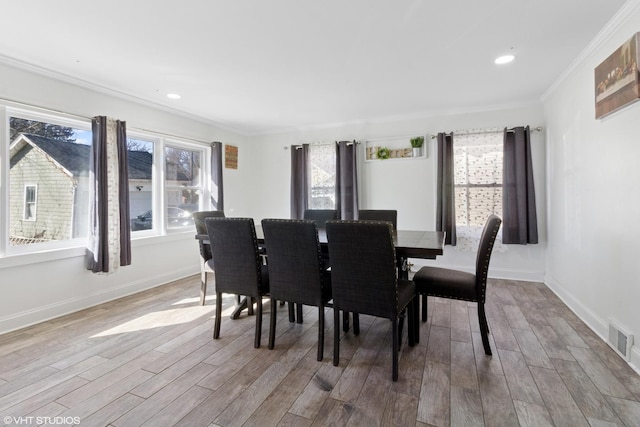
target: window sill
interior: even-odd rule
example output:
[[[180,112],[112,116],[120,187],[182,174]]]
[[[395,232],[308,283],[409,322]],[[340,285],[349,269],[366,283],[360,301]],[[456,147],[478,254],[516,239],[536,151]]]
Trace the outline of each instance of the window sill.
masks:
[[[12,253],[0,259],[0,270],[7,268],[17,267],[34,264],[54,261],[68,258],[83,257],[86,255],[86,245],[60,248],[50,248],[19,253]],[[162,242],[180,241],[186,239],[194,239],[195,230],[185,230],[178,232],[174,232],[164,235],[153,235],[137,237],[132,238],[132,249],[153,245]]]

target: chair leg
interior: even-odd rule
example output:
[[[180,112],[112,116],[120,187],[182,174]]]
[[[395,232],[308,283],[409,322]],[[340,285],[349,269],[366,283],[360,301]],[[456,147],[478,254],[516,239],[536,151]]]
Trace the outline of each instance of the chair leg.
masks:
[[[397,335],[398,343],[398,347],[401,348],[402,344],[402,334],[404,327],[404,323],[407,312],[405,307],[405,310],[402,311],[398,317],[398,337]]]
[[[213,338],[218,339],[219,337],[221,320],[222,306],[222,293],[217,291],[216,292],[216,306],[214,326]]]
[[[338,367],[339,361],[339,352],[340,330],[340,310],[334,305],[334,344],[333,365]]]
[[[359,323],[359,314],[355,312],[353,314],[353,328],[354,336],[358,336],[360,332]]]
[[[319,309],[318,322],[318,338],[317,361],[323,361],[324,339],[325,317],[324,308],[324,304],[320,303],[318,309]]]
[[[206,292],[207,288],[207,272],[205,272],[203,268],[201,271],[201,280],[200,301],[200,305],[205,305]]]
[[[342,328],[343,326],[343,332],[345,332],[346,333],[349,329],[349,323],[350,325],[349,318],[349,312],[347,311],[343,311],[343,323]]]
[[[413,303],[413,327],[414,345],[419,343],[420,339],[420,295],[415,295]]]
[[[289,322],[291,323],[295,322],[295,312],[294,303],[288,301],[287,306],[288,304]]]
[[[422,322],[426,322],[427,320],[428,309],[427,302],[428,297],[427,294],[424,294],[420,295],[422,299]]]
[[[270,320],[269,333],[269,337],[268,348],[273,349],[275,344],[276,322],[277,308],[278,304],[274,298],[270,298],[271,306]]]
[[[478,303],[478,314],[480,330],[482,338],[483,346],[484,346],[485,354],[491,356],[492,354],[489,342],[488,337],[489,330],[485,311],[484,304]]]
[[[398,357],[399,349],[398,340],[399,342],[398,335],[398,318],[394,316],[392,319],[392,380],[397,382],[398,378]]]
[[[261,340],[262,318],[262,298],[260,295],[256,300],[256,326],[254,347],[259,349]]]
[[[418,322],[415,322],[414,304],[414,300],[411,300],[407,306],[406,311],[407,309],[407,319],[408,341],[408,345],[411,347],[415,346],[415,324]]]
[[[246,298],[247,304],[247,314],[250,315],[254,315],[254,308],[253,306],[254,302],[254,298],[252,297],[247,296]]]
[[[302,324],[303,322],[303,304],[299,303],[297,303],[296,306],[296,320],[298,324]]]

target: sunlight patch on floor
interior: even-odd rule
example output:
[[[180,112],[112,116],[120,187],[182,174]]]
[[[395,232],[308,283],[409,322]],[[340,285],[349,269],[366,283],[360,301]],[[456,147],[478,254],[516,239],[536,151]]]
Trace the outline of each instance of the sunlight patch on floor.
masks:
[[[193,307],[186,307],[160,311],[152,312],[102,332],[93,336],[93,338],[138,331],[187,323],[194,321],[199,318],[208,314],[213,314],[214,306],[197,306]],[[230,307],[229,314],[234,307]]]

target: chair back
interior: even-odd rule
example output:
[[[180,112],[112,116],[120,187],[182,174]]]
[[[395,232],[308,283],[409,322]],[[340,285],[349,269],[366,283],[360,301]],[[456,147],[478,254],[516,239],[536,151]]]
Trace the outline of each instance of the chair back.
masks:
[[[332,220],[338,219],[338,210],[322,209],[305,209],[303,218],[306,220],[311,220],[315,222],[318,228],[324,229],[327,221]]]
[[[492,251],[497,234],[502,222],[501,218],[494,214],[491,214],[488,218],[484,226],[480,240],[476,262],[476,290],[479,301],[485,303],[486,285],[488,272]]]
[[[329,254],[331,261],[331,277],[334,307],[342,310],[390,318],[397,313],[397,291],[396,258],[392,227],[388,222],[370,221],[337,220],[327,222],[327,231]]]
[[[211,244],[212,255],[215,266],[215,275],[216,291],[256,297],[265,293],[269,282],[264,278],[253,219],[249,218],[235,218],[207,217],[205,222]]]
[[[358,210],[358,220],[365,220],[382,221],[391,222],[393,226],[393,230],[397,230],[397,210]]]
[[[196,229],[196,234],[207,234],[207,231],[205,222],[205,218],[210,217],[225,217],[224,211],[214,210],[216,211],[202,211],[194,212],[193,215],[194,222]],[[201,240],[199,240],[200,248],[200,253],[204,261],[207,261],[212,258],[210,245],[205,243]]]
[[[284,301],[293,301],[304,304],[318,306],[322,301],[322,296],[330,289],[330,283],[325,283],[321,255],[321,250],[316,223],[310,220],[262,219],[262,226],[267,252],[269,271],[270,293],[272,298]]]

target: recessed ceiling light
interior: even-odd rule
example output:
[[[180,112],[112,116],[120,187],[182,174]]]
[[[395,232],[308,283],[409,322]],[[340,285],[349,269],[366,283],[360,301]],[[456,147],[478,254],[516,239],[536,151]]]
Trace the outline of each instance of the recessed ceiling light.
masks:
[[[506,64],[512,62],[515,58],[515,56],[510,54],[506,55],[504,55],[499,57],[494,60],[495,64]]]
[[[167,96],[168,98],[173,99],[179,99],[182,97],[178,94],[172,93],[168,93]]]

